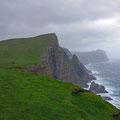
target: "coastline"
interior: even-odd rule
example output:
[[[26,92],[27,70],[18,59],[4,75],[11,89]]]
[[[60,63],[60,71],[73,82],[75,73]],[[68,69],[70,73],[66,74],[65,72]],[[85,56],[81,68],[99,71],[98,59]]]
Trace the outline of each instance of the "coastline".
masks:
[[[88,64],[84,66],[89,70],[90,71],[91,71],[89,74],[94,76],[96,79],[97,80],[92,80],[91,82],[87,83],[88,86],[89,87],[84,89],[90,90],[91,83],[94,82],[94,83],[99,85],[100,86],[104,86],[104,87],[107,92],[108,93],[101,93],[103,92],[99,93],[95,93],[96,95],[100,95],[103,99],[112,104],[118,108],[120,108],[118,102],[117,98],[116,98],[112,96],[114,88],[113,89],[110,85],[109,87],[107,86],[106,85],[106,84],[102,82],[102,78],[99,76],[100,72],[93,69],[92,68],[92,64]]]

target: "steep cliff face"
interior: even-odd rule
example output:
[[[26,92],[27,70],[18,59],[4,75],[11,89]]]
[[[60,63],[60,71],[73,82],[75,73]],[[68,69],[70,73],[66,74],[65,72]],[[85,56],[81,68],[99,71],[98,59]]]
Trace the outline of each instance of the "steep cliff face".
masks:
[[[82,80],[77,74],[72,64],[71,63],[71,62],[63,48],[60,47],[58,41],[57,37],[58,36],[54,35],[54,39],[51,45],[48,49],[46,53],[43,57],[44,58],[42,58],[45,64],[47,71],[46,69],[47,73],[46,71],[47,75],[48,75],[54,78],[55,79],[60,80],[66,82],[70,82],[80,86],[82,86]]]
[[[89,75],[88,72],[89,72],[85,67],[79,60],[76,55],[73,55],[72,60],[71,61],[74,68],[77,74],[82,80],[81,84],[83,85],[81,86],[87,87],[86,84],[87,83],[91,81],[91,80],[95,80],[96,79],[93,75]]]
[[[51,45],[48,49],[45,56],[43,57],[46,58],[44,61],[46,65],[47,70],[47,74],[55,79],[64,81],[65,82],[70,82],[83,87],[87,87],[87,83],[96,78],[92,77],[94,76],[88,74],[88,70],[85,67],[79,60],[76,55],[72,56],[71,52],[65,48],[60,47],[58,41],[57,37],[55,34],[54,39]]]
[[[79,60],[84,64],[94,63],[98,62],[102,62],[109,61],[109,59],[106,53],[105,52],[105,51],[98,49],[99,50],[88,52],[72,52],[74,53],[78,56]]]
[[[45,74],[52,77],[57,80],[60,80],[66,82],[70,82],[72,83],[83,87],[87,87],[87,82],[94,78],[89,75],[88,76],[87,69],[83,66],[85,65],[81,64],[76,56],[73,56],[72,58],[68,56],[68,52],[70,56],[72,55],[67,49],[63,49],[63,48],[59,46],[58,40],[56,35],[54,33],[53,40],[50,46],[46,49],[45,53],[41,58],[44,63],[42,66],[32,67],[24,67],[24,69],[33,72]],[[67,54],[66,52],[67,50]]]
[[[41,58],[42,62],[43,60],[43,65],[38,65],[34,67],[33,66],[31,67],[24,67],[25,70],[32,72],[43,74],[50,76],[57,80],[60,80],[66,82],[70,82],[75,84],[81,86],[80,78],[77,75],[71,63],[71,62],[67,56],[64,50],[59,45],[57,37],[55,34],[52,34],[52,39],[53,39],[51,43],[47,49],[45,50],[44,54]],[[23,67],[22,68],[18,68],[18,69],[22,69]]]
[[[64,48],[63,48],[69,59],[71,60],[73,56],[72,54],[68,49]]]

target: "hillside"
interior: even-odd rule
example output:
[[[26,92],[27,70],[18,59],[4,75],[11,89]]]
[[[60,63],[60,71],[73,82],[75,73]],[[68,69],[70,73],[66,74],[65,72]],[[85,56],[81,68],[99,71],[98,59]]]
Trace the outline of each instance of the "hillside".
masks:
[[[84,64],[94,63],[101,62],[109,61],[109,59],[106,53],[104,52],[106,51],[100,50],[99,49],[95,51],[85,52],[74,52],[72,53],[76,54],[80,61]]]
[[[42,64],[42,60],[40,58],[44,53],[46,49],[51,43],[54,39],[54,34],[46,34],[48,35],[43,35],[35,37],[30,38],[14,39],[2,41],[0,41],[0,67],[2,66],[6,67],[5,66],[9,67],[18,66],[16,67],[21,66],[30,66],[38,64]]]
[[[0,70],[0,108],[1,106],[0,113],[0,119],[3,120],[102,120],[114,120],[119,120],[120,118],[119,116],[114,119],[113,114],[114,116],[118,114],[119,114],[119,112],[115,107],[101,99],[101,97],[97,96],[90,92],[81,89],[81,91],[74,90],[80,88],[70,83],[66,83],[58,81],[46,76],[28,72],[26,72],[23,70],[18,70],[14,69],[10,70],[3,69],[5,70]]]
[[[76,57],[77,56],[72,57],[72,63],[62,48],[59,46],[57,38],[55,34],[46,34],[48,35],[43,35],[31,38],[16,39],[8,40],[0,42],[0,108],[1,106],[0,113],[0,120],[102,120],[116,120],[120,120],[120,112],[117,108],[105,101],[99,96],[96,95],[89,91],[84,90],[81,88],[72,84],[72,83],[81,85],[81,80],[82,82],[86,79],[81,79],[77,74],[77,72],[81,74],[85,70],[80,71],[76,69],[76,64],[79,64],[79,68],[81,65]],[[63,83],[65,82],[73,82],[71,83]],[[78,63],[73,63],[76,61]],[[56,80],[52,78],[58,79]]]

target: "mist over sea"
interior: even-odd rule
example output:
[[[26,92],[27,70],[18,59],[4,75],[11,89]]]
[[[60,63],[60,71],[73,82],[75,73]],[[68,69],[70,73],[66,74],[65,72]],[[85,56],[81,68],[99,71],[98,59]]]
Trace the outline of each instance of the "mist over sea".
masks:
[[[92,74],[98,79],[94,81],[96,82],[94,83],[97,83],[101,85],[105,86],[106,90],[110,93],[102,93],[98,95],[109,97],[110,97],[114,100],[108,101],[109,102],[114,105],[118,108],[120,109],[120,60],[115,60],[113,61],[107,62],[103,62],[99,63],[91,64],[86,65],[87,68],[92,71]]]

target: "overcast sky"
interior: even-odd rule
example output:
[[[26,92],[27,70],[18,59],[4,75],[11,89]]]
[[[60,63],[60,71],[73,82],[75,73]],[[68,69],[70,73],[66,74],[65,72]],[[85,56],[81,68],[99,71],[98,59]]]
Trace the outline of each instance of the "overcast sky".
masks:
[[[120,57],[119,50],[120,52],[120,0],[0,0],[0,40],[2,40],[10,38],[23,37],[27,37],[39,35],[45,33],[49,33],[53,32],[57,34],[59,41],[61,46],[67,47],[69,49],[73,51],[78,51],[102,49],[107,51],[108,55],[111,57]]]

